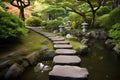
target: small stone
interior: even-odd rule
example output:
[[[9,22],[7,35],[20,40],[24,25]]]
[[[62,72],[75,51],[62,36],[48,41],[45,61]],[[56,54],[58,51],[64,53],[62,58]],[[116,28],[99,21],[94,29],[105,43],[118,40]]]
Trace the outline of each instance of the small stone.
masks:
[[[25,69],[18,64],[16,63],[12,65],[8,70],[5,76],[5,79],[8,80],[12,80],[16,78],[21,75],[24,70]]]
[[[38,52],[34,52],[26,56],[26,58],[29,62],[31,65],[35,64],[39,57],[39,53]]]
[[[42,46],[40,49],[40,51],[44,51],[48,50],[48,47],[46,46]]]

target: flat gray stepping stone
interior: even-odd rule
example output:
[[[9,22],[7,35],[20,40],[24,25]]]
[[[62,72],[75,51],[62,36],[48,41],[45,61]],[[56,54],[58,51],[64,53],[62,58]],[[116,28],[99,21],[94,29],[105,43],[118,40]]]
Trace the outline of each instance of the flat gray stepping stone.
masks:
[[[61,38],[58,36],[50,36],[47,38],[52,39]]]
[[[54,48],[57,49],[72,49],[72,45],[68,44],[54,44]]]
[[[53,60],[54,64],[57,65],[69,65],[80,66],[81,59],[77,56],[73,56],[65,55],[57,55],[59,56],[55,56]]]
[[[67,41],[54,41],[53,44],[69,44],[69,42]]]
[[[55,53],[57,54],[64,55],[71,55],[76,54],[76,51],[72,49],[56,49]]]
[[[56,65],[52,68],[54,69],[50,72],[49,73],[49,80],[86,80],[89,74],[86,68],[82,68],[75,66],[69,66],[65,65],[65,66]]]
[[[63,41],[65,39],[63,38],[51,38],[52,41]]]

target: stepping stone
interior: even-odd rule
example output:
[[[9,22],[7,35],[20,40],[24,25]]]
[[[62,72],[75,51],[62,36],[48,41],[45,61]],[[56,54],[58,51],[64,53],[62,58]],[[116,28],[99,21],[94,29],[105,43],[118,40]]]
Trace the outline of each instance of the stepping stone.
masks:
[[[77,56],[73,56],[63,55],[57,55],[59,56],[55,56],[53,60],[54,64],[57,65],[69,65],[76,66],[80,66],[81,59]]]
[[[58,36],[50,36],[47,38],[52,39],[56,38],[54,39],[59,38],[61,37]]]
[[[55,53],[59,55],[71,55],[76,54],[76,51],[72,49],[56,49]]]
[[[55,44],[54,47],[56,49],[72,49],[72,45],[68,44],[70,45],[66,44]]]
[[[65,65],[65,66],[56,65],[52,68],[54,69],[50,72],[49,73],[49,80],[86,80],[89,74],[86,68],[82,68],[75,66],[69,66]]]
[[[52,41],[63,41],[65,39],[63,38],[51,38]]]
[[[69,42],[67,41],[55,41],[52,43],[57,44],[69,44]]]

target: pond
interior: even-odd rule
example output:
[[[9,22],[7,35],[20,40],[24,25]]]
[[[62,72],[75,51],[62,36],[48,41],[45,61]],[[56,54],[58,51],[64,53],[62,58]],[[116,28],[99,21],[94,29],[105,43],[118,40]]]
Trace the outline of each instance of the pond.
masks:
[[[89,78],[88,80],[120,80],[120,59],[119,61],[116,55],[115,57],[115,53],[112,51],[107,49],[104,44],[103,41],[96,41],[98,42],[93,42],[90,46],[89,52],[88,54],[84,56],[80,56],[82,60],[81,66],[86,67],[88,69],[89,73],[90,73]]]
[[[88,80],[119,80],[120,78],[120,60],[118,60],[118,59],[111,50],[106,49],[106,48],[103,43],[103,41],[99,42],[101,41],[97,42],[93,42],[92,45],[90,45],[89,53],[83,56],[80,56],[82,60],[81,66],[84,67],[86,67],[88,70],[90,74]],[[31,67],[27,69],[27,70],[22,76],[19,80],[49,80],[48,78],[48,74],[50,70],[48,71],[46,71],[42,73],[38,72],[40,73],[35,73],[34,71],[34,67]],[[49,65],[52,69],[52,61],[47,61],[47,65]]]

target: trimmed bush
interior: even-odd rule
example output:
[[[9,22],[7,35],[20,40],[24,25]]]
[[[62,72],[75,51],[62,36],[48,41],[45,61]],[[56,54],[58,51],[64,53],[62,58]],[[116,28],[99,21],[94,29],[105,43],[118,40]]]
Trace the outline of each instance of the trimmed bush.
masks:
[[[112,24],[111,23],[113,22],[111,22],[109,14],[104,14],[104,15],[97,18],[95,24],[95,26],[99,26],[106,29],[110,29],[110,28]]]
[[[109,32],[110,36],[115,39],[120,40],[120,23],[115,23],[117,24],[113,25]]]
[[[26,28],[25,30],[24,22],[17,17],[11,14],[4,12],[0,11],[0,39],[5,39],[13,37],[12,38],[14,37],[15,38],[22,36],[20,35],[25,35],[27,32]]]
[[[70,13],[69,18],[70,22],[71,20],[71,25],[72,27],[77,29],[77,27],[78,29],[83,21],[81,16],[75,13]]]
[[[110,12],[110,17],[112,24],[113,25],[117,23],[120,23],[120,6],[116,8]]]
[[[59,20],[50,20],[52,21],[47,21],[47,23],[43,22],[46,24],[46,29],[51,31],[56,30],[60,29],[59,28],[59,25],[63,24],[63,22]]]
[[[26,19],[26,25],[29,26],[35,27],[40,26],[41,26],[42,21],[41,20],[40,18],[36,17],[32,16],[34,17],[30,17]]]
[[[111,10],[110,6],[104,6],[100,7],[101,8],[97,11],[96,15],[97,13],[97,16],[101,16],[105,14],[108,14]]]

